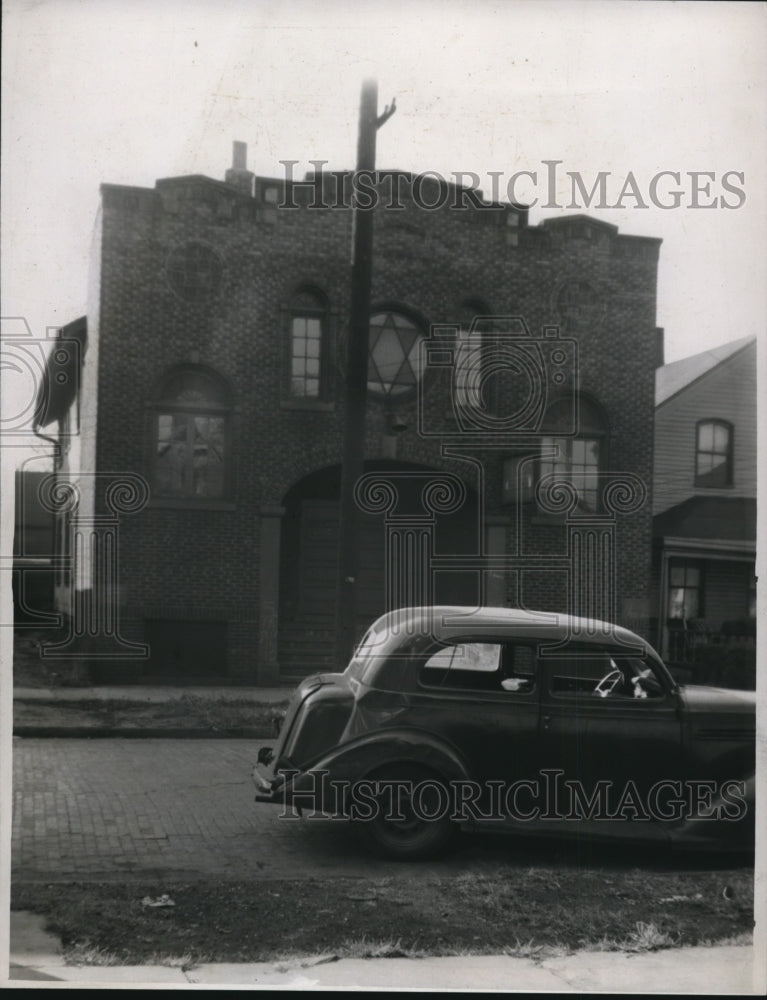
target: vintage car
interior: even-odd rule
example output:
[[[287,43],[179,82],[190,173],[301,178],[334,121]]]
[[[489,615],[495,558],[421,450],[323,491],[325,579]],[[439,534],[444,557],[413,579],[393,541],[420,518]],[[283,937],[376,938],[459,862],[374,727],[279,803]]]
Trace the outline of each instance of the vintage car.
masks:
[[[654,650],[641,637],[618,625],[559,614],[510,609],[446,607],[403,608],[380,617],[369,629],[344,672],[312,675],[298,685],[275,746],[260,749],[254,776],[257,802],[279,804],[293,816],[305,812],[351,818],[374,851],[398,860],[428,857],[445,847],[457,828],[675,843],[701,847],[752,847],[755,756],[755,693],[678,684]]]

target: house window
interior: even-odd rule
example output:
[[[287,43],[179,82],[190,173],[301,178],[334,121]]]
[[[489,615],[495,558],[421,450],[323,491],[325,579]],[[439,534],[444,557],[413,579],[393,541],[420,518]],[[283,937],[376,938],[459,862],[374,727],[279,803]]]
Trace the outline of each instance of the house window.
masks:
[[[577,490],[579,507],[591,511],[597,510],[599,505],[599,472],[605,460],[606,422],[599,407],[588,399],[581,397],[578,401],[579,421],[577,427],[577,436],[564,436],[555,432],[571,428],[574,408],[574,397],[563,397],[548,408],[542,426],[544,433],[541,439],[540,466],[540,478],[548,476],[569,482]]]
[[[703,612],[702,603],[702,572],[699,564],[671,561],[669,570],[668,618],[680,620],[696,619],[702,617]]]
[[[423,335],[421,330],[411,318],[396,312],[389,311],[375,313],[370,321],[368,373],[368,390],[376,395],[386,397],[398,396],[414,390],[422,375],[421,343]]]
[[[695,486],[717,488],[732,486],[732,426],[724,421],[714,420],[707,420],[697,423]]]
[[[300,289],[292,300],[290,314],[290,339],[289,386],[290,396],[295,399],[316,400],[324,398],[327,394],[327,305],[323,295],[312,290]]]
[[[224,382],[215,373],[199,368],[188,367],[173,370],[163,380],[155,408],[153,444],[153,494],[157,497],[194,499],[223,499],[228,491],[230,397]]]

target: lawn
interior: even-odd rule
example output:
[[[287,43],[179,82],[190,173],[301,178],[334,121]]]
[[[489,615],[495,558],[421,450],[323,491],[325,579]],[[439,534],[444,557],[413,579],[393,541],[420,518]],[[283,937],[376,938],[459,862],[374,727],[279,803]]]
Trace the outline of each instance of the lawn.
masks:
[[[504,867],[495,874],[456,873],[418,878],[395,872],[390,878],[226,881],[136,881],[117,883],[30,883],[13,885],[12,906],[46,915],[49,929],[60,935],[72,962],[135,964],[268,961],[296,955],[513,953],[530,955],[587,948],[641,950],[726,941],[746,944],[752,932],[752,872],[746,867],[668,870],[581,867],[573,863],[558,867]]]
[[[265,704],[248,697],[201,695],[181,693],[165,701],[150,702],[124,698],[96,699],[84,697],[73,702],[61,699],[18,701],[14,703],[14,731],[37,729],[75,730],[85,729],[95,734],[100,731],[116,735],[129,735],[133,732],[155,732],[160,735],[185,732],[225,736],[246,736],[252,739],[267,739],[275,737],[288,702]]]

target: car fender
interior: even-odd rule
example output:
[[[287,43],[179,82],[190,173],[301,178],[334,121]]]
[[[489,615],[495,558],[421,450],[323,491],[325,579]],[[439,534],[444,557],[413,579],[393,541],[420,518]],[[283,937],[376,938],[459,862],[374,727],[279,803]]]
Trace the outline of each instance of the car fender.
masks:
[[[690,817],[672,834],[672,840],[681,846],[712,845],[722,849],[753,850],[755,828],[756,780],[753,774],[738,781],[724,782],[712,800],[706,816]]]
[[[325,805],[332,804],[339,807],[338,793],[331,790],[331,783],[353,783],[367,778],[383,767],[396,764],[417,764],[434,772],[436,776],[446,781],[468,780],[471,776],[466,763],[455,748],[432,733],[410,729],[392,729],[364,735],[344,744],[323,756],[304,771],[292,774],[286,771],[285,794],[292,799],[312,797],[312,805],[316,806],[318,796]]]

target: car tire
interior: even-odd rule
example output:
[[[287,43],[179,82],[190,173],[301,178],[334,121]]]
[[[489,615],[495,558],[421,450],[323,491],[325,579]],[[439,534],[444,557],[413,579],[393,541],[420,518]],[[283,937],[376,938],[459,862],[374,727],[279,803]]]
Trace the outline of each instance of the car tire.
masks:
[[[433,770],[414,764],[398,764],[381,768],[365,777],[384,786],[375,798],[378,808],[373,818],[357,819],[355,823],[357,831],[367,848],[379,856],[394,860],[408,861],[434,858],[446,850],[457,831],[456,824],[450,819],[450,805],[446,781]],[[403,789],[396,799],[398,807],[392,816],[392,789]],[[415,797],[408,794],[411,788],[415,790]]]

